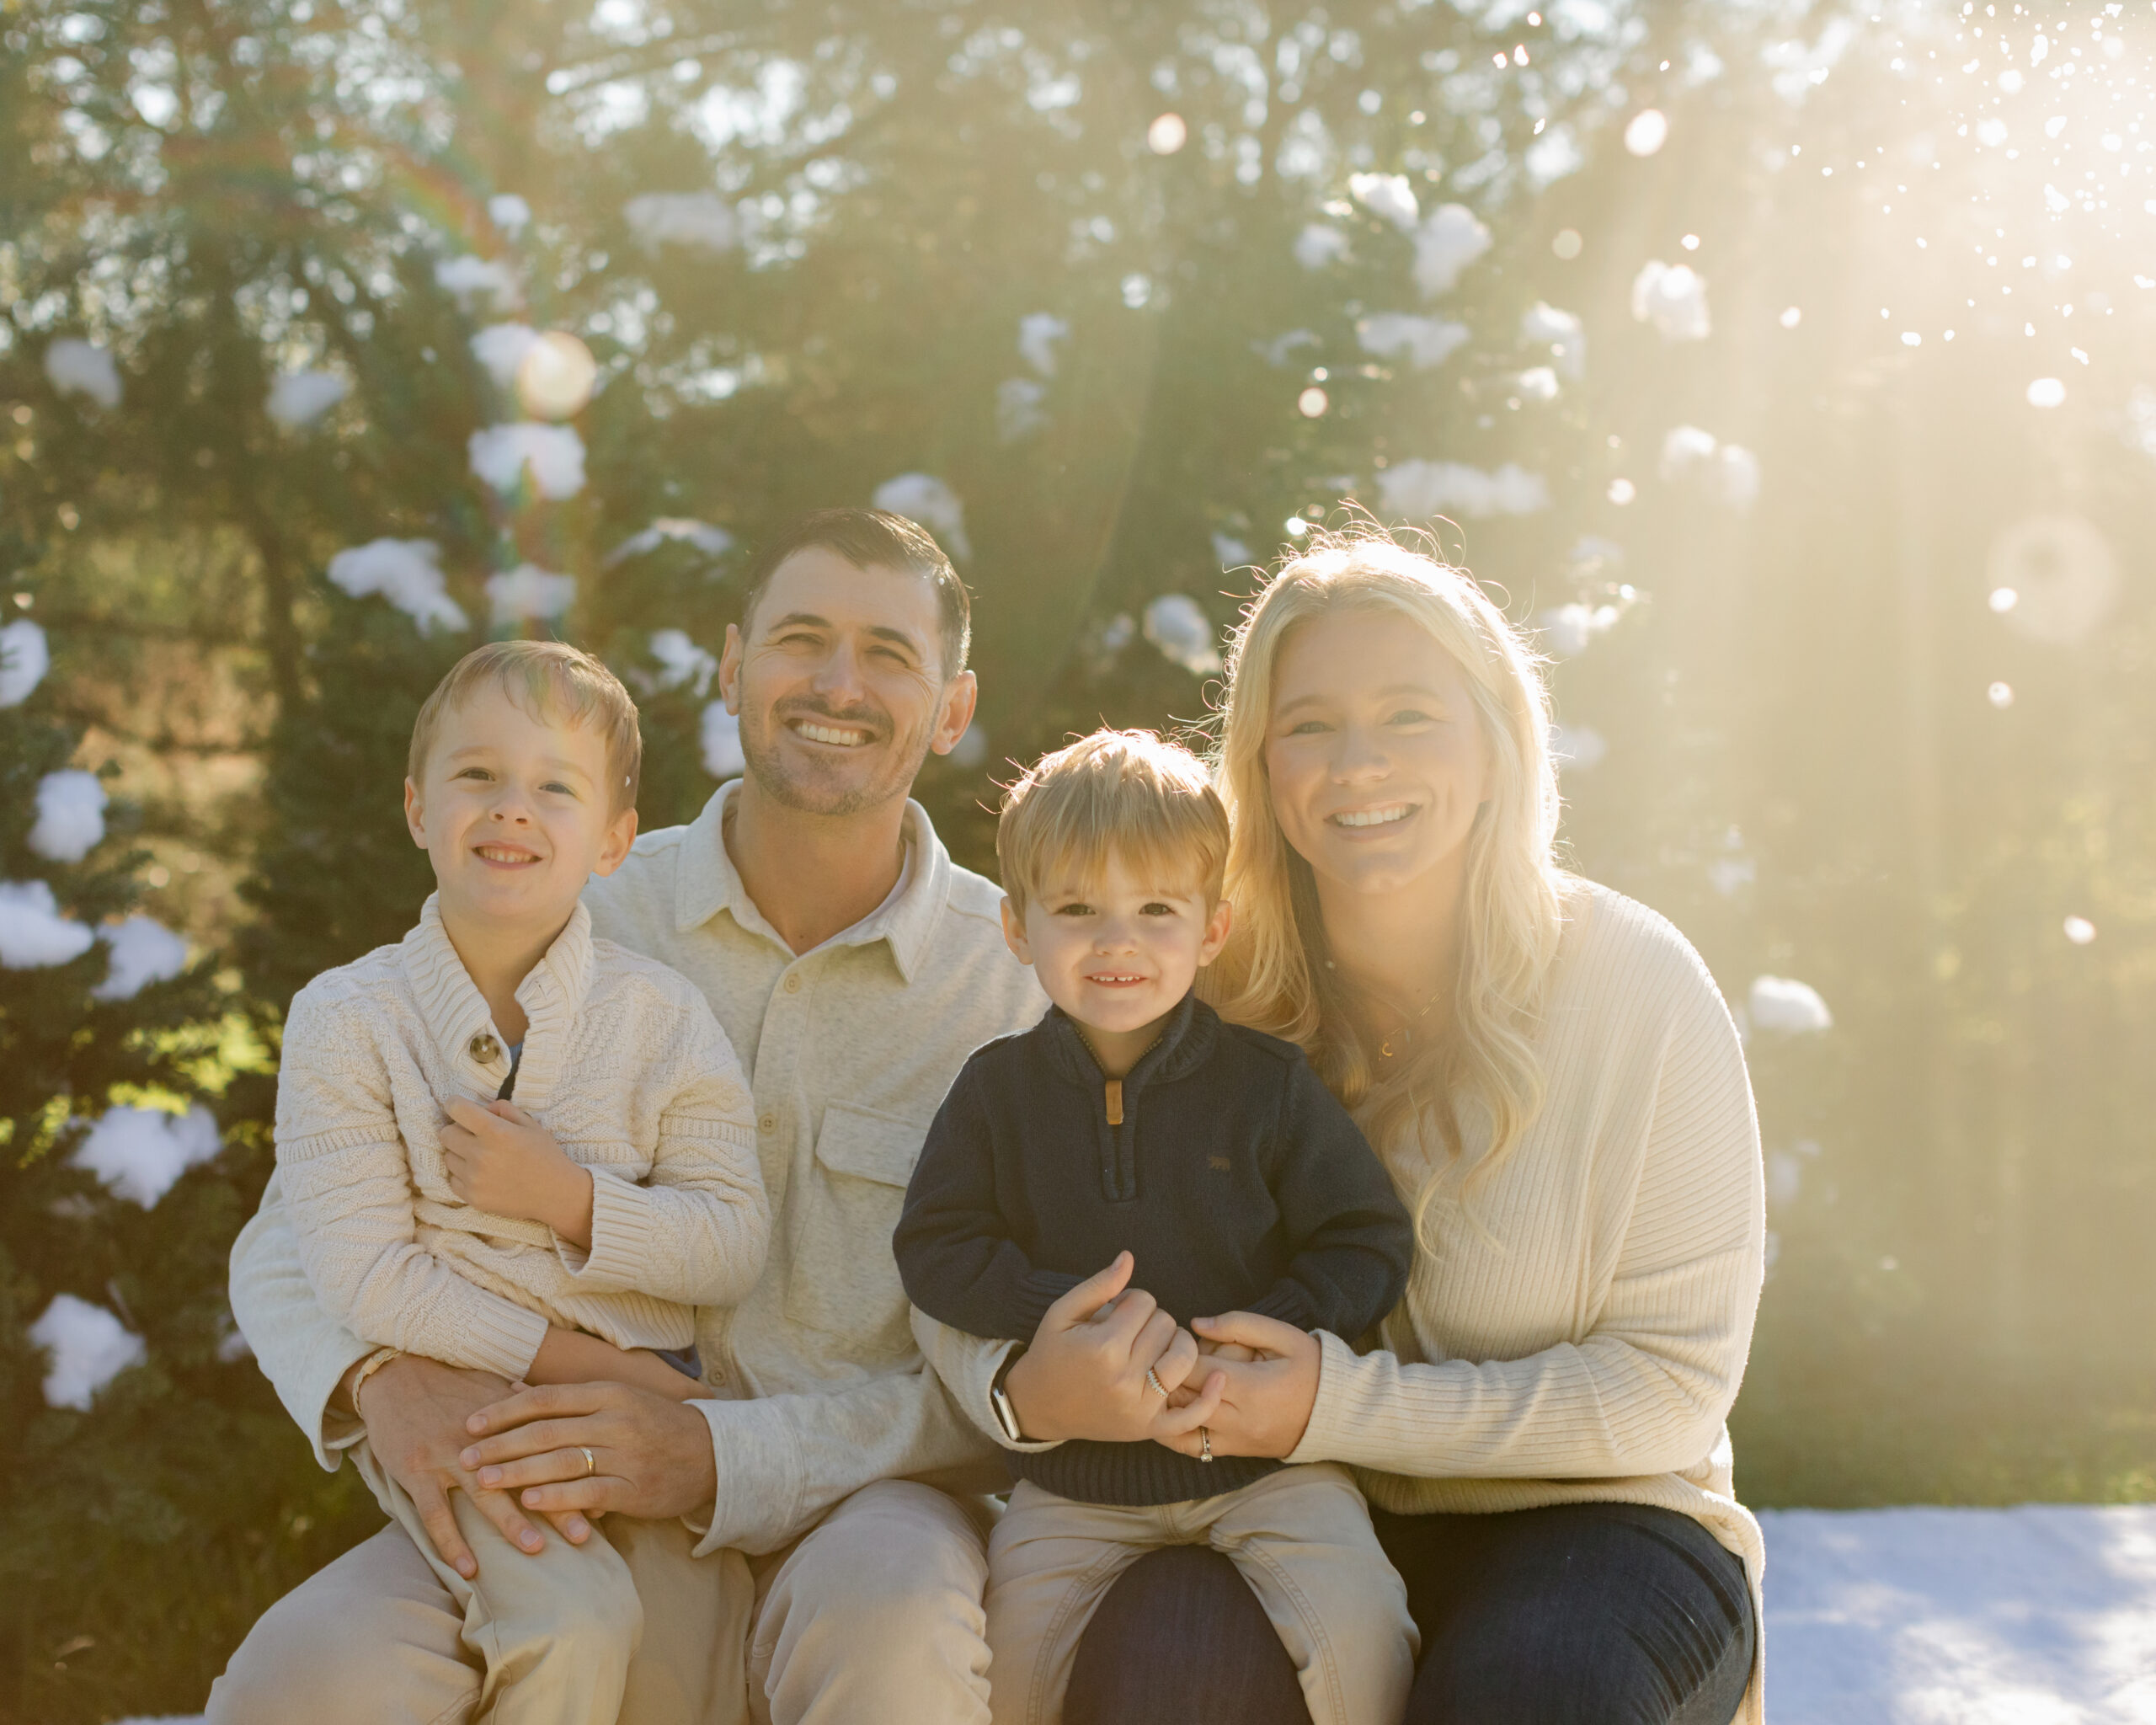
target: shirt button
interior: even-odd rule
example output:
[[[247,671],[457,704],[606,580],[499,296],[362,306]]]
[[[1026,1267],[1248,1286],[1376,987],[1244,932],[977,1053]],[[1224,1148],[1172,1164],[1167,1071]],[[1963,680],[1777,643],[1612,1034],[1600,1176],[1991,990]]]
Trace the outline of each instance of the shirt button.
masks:
[[[499,1059],[502,1054],[501,1045],[492,1034],[482,1032],[472,1037],[467,1050],[472,1059],[483,1065],[490,1065]]]
[[[766,1113],[759,1120],[760,1130],[766,1135],[776,1132],[776,1122],[775,1114]]]
[[[789,993],[798,993],[802,986],[800,976],[798,973],[789,973],[785,979],[784,988]]]

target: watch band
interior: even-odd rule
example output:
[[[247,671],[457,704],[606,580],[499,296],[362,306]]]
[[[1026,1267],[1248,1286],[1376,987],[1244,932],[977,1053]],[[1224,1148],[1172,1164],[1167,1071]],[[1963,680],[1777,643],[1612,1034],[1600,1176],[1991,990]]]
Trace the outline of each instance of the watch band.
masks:
[[[1016,1445],[1026,1442],[1014,1407],[1005,1387],[1006,1380],[1012,1367],[1026,1351],[1025,1344],[1020,1343],[1009,1354],[992,1380],[990,1390],[990,1407],[999,1427],[1009,1442]]]

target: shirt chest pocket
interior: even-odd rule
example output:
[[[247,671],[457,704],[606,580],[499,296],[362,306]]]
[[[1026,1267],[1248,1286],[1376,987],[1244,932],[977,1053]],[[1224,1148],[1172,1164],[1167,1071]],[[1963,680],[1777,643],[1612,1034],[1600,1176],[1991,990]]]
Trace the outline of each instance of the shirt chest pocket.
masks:
[[[905,1355],[912,1349],[905,1299],[890,1246],[908,1183],[925,1140],[926,1125],[843,1103],[832,1103],[825,1109],[811,1166],[794,1186],[785,1310],[790,1321],[849,1341],[848,1354],[865,1363],[879,1363]]]

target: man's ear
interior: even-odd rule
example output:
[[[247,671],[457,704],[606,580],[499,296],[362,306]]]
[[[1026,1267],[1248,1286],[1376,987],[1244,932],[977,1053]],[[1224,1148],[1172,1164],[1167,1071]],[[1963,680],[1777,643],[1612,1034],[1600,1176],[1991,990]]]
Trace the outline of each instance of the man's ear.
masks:
[[[742,632],[737,624],[728,624],[718,676],[719,694],[728,711],[737,715],[740,711],[739,681],[745,648]]]
[[[404,782],[404,810],[408,830],[417,847],[425,850],[427,842],[424,829],[424,811],[419,790],[413,780],[408,777]]]
[[[1011,898],[1006,895],[1002,900],[1001,910],[1002,927],[1007,947],[1021,963],[1030,966],[1033,961],[1022,918],[1017,912]]]
[[[969,670],[959,672],[943,690],[937,727],[930,744],[932,751],[939,755],[949,753],[972,723],[977,702],[978,687],[975,674]]]

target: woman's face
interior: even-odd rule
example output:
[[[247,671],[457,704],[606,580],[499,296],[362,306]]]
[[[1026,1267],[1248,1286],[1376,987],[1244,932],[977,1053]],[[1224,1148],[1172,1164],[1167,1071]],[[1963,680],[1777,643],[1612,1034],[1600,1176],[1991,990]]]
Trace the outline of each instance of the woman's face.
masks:
[[[1289,844],[1311,866],[1321,887],[1361,894],[1386,894],[1416,885],[1447,864],[1460,865],[1476,811],[1491,793],[1489,748],[1467,679],[1453,657],[1409,617],[1386,610],[1333,612],[1294,628],[1278,652],[1266,748],[1273,810]]]

